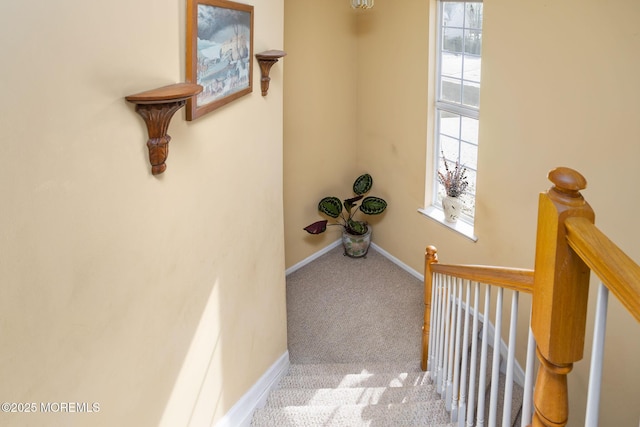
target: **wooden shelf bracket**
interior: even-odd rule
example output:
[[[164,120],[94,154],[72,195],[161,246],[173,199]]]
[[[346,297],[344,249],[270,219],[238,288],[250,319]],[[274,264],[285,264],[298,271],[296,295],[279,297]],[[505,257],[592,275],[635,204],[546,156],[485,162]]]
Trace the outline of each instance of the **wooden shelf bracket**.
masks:
[[[266,96],[268,91],[270,79],[269,75],[271,67],[282,57],[286,56],[286,52],[279,50],[269,50],[262,52],[255,55],[258,61],[261,71],[261,84],[262,96]]]
[[[136,112],[142,117],[146,124],[149,137],[147,144],[149,151],[149,156],[153,176],[166,171],[166,161],[168,154],[168,144],[171,139],[167,132],[171,119],[176,111],[185,105],[186,101],[204,90],[201,85],[190,83],[178,83],[124,97],[127,101],[136,104]]]

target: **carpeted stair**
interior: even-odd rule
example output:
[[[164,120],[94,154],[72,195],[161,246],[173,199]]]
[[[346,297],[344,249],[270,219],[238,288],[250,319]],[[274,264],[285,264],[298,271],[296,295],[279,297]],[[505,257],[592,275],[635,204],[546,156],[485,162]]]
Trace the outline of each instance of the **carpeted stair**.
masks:
[[[341,247],[336,248],[287,276],[287,319],[289,354],[292,363],[288,372],[270,394],[264,407],[256,410],[251,423],[252,427],[409,426],[453,427],[443,401],[426,373],[419,367],[421,330],[423,319],[423,284],[372,248],[366,258],[355,260],[344,256]],[[519,417],[522,393],[515,391],[512,418]],[[491,350],[489,355],[487,388],[482,393],[490,394]],[[502,411],[499,405],[498,425],[502,424]],[[393,363],[398,360],[413,360],[408,363]],[[499,381],[504,383],[504,374]]]
[[[422,372],[417,362],[403,363],[292,364],[287,374],[280,381],[278,387],[271,392],[264,407],[255,411],[251,425],[255,427],[285,427],[374,426],[378,427],[415,426],[452,427],[457,424],[450,423],[450,415],[445,409],[444,403],[426,372]],[[522,388],[514,384],[514,394],[511,425],[519,425],[522,397]],[[488,363],[486,396],[490,393],[491,368]],[[502,423],[502,404],[498,405],[498,425]],[[504,375],[500,374],[500,397],[504,388]],[[485,412],[485,421],[488,416],[488,407]],[[493,351],[489,348],[489,361]]]
[[[288,374],[282,378],[278,388],[272,391],[265,406],[255,412],[251,425],[255,427],[316,426],[420,426],[449,427],[449,415],[426,373],[421,371],[418,362],[403,364],[365,363],[309,365],[291,365]]]

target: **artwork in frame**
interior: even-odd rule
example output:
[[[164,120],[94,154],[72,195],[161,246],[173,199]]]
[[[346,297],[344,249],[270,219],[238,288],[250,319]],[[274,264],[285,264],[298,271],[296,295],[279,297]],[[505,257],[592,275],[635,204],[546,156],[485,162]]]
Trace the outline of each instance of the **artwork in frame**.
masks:
[[[201,85],[204,89],[201,93],[188,100],[186,112],[187,120],[191,121],[234,100],[252,92],[253,60],[253,6],[224,0],[187,0],[187,32],[186,67],[187,81]]]

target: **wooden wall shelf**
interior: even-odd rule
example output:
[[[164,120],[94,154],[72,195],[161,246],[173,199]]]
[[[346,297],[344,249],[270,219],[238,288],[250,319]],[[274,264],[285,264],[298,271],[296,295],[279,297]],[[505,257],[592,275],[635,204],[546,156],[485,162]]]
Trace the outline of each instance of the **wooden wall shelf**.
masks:
[[[171,139],[167,132],[172,116],[184,105],[188,99],[202,91],[203,87],[197,84],[189,83],[178,83],[124,97],[127,101],[136,104],[136,111],[144,120],[147,126],[149,138],[147,142],[150,162],[152,166],[152,175],[158,175],[166,170],[166,161],[168,154],[168,144]]]
[[[260,68],[262,77],[261,80],[261,84],[262,96],[266,96],[268,91],[270,79],[269,75],[271,67],[282,57],[286,56],[286,52],[279,50],[268,50],[255,55],[259,63]]]

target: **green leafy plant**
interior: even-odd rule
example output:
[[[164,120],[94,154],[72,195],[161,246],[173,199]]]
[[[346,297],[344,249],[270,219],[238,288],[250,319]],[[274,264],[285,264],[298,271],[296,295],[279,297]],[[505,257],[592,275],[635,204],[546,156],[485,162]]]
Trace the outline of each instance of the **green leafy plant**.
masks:
[[[325,232],[328,225],[339,225],[347,232],[354,235],[364,235],[368,230],[367,222],[355,220],[355,215],[359,211],[367,215],[378,215],[385,211],[388,202],[378,197],[370,196],[365,197],[365,194],[372,188],[373,182],[371,175],[367,174],[363,174],[354,181],[353,188],[353,193],[357,196],[342,201],[336,197],[330,196],[322,198],[318,205],[318,211],[336,221],[337,222],[331,223],[327,220],[316,221],[303,229],[311,234],[319,234]]]
[[[454,169],[450,169],[443,153],[442,152],[442,157],[445,169],[445,172],[438,170],[438,180],[443,186],[447,195],[451,197],[458,197],[464,193],[469,184],[466,177],[467,168],[461,165],[457,159]]]

